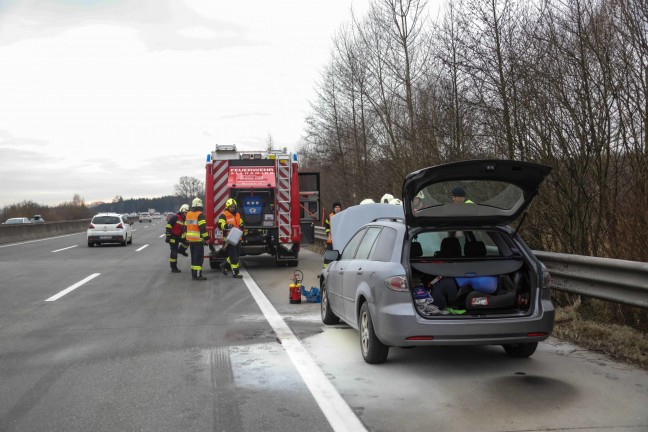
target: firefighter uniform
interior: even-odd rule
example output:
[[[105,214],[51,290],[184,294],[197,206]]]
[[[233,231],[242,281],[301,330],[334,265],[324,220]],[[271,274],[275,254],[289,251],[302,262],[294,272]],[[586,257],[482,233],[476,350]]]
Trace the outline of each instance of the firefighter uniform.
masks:
[[[189,247],[185,240],[184,225],[186,214],[189,210],[189,206],[187,204],[183,204],[177,214],[172,215],[169,219],[166,226],[166,237],[165,242],[170,245],[170,262],[171,272],[176,273],[181,272],[177,265],[177,259],[178,253],[185,256],[189,256],[185,250]]]
[[[195,198],[192,202],[192,209],[187,213],[185,221],[185,238],[189,245],[191,256],[191,264],[192,280],[206,280],[206,278],[202,273],[202,267],[204,259],[204,245],[209,237],[206,226],[206,220],[203,211],[203,203],[199,198]]]
[[[243,229],[243,221],[236,209],[237,203],[232,197],[226,201],[226,207],[222,214],[219,216],[218,223],[219,228],[223,230],[225,238],[229,233],[232,228]],[[227,244],[228,259],[220,265],[224,275],[227,275],[228,269],[230,267],[234,278],[243,278],[239,273],[240,242],[235,245],[231,244]]]

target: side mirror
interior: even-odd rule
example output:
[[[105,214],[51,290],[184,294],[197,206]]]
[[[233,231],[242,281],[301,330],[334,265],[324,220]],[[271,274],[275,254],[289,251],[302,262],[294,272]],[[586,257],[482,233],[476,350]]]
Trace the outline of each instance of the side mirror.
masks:
[[[324,264],[328,264],[333,261],[337,261],[339,259],[340,255],[339,251],[335,250],[326,250],[324,256]]]

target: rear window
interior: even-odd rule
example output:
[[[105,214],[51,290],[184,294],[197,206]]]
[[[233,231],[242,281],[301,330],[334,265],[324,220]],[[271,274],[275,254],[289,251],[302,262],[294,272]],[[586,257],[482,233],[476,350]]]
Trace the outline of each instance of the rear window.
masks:
[[[419,233],[414,237],[414,242],[418,242],[421,246],[423,257],[441,257],[445,258],[456,257],[504,256],[494,239],[499,235],[495,232],[483,230],[457,231],[428,231]],[[453,240],[443,240],[453,238]]]
[[[428,185],[419,190],[410,204],[412,208],[414,216],[430,216],[438,214],[437,208],[457,203],[452,198],[452,190],[459,187],[464,190],[466,203],[476,204],[507,212],[520,207],[524,202],[524,197],[522,189],[508,182],[480,180],[462,180],[458,181],[442,182]],[[443,213],[452,213],[446,208]],[[484,212],[483,208],[480,213]]]
[[[92,221],[93,224],[113,225],[119,224],[121,221],[119,217],[115,216],[95,216]]]

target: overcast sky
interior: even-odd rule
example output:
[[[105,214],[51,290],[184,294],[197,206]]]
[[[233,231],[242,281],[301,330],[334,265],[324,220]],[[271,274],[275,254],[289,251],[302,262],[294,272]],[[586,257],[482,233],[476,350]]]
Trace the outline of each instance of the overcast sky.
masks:
[[[118,194],[126,198],[169,196],[182,175],[204,179],[204,160],[216,144],[235,144],[243,150],[264,149],[270,134],[276,146],[296,149],[304,130],[304,124],[321,70],[330,58],[331,40],[340,26],[350,21],[352,8],[363,16],[370,0],[257,0],[235,1],[207,0],[0,0],[0,195],[0,207],[26,200],[53,206],[78,194],[88,202],[109,201]]]

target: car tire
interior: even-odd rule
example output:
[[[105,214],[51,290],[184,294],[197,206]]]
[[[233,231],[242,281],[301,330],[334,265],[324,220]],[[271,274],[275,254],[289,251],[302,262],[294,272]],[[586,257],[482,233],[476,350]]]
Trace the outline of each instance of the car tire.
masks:
[[[375,333],[368,303],[364,302],[360,310],[359,317],[359,323],[361,352],[364,359],[367,363],[374,364],[380,364],[385,362],[387,358],[390,347],[382,343],[378,338]]]
[[[320,295],[321,299],[320,301],[321,313],[321,318],[323,323],[327,325],[333,325],[339,323],[339,319],[332,311],[330,307],[328,296],[328,290],[326,289],[326,285],[325,283],[321,285]]]
[[[94,243],[92,242],[88,242],[88,247],[94,247]]]
[[[133,242],[133,240],[132,235],[127,243],[130,244],[134,243]]]
[[[531,343],[509,344],[503,345],[504,350],[509,356],[517,358],[527,358],[531,356],[536,350],[539,342],[533,342]]]

